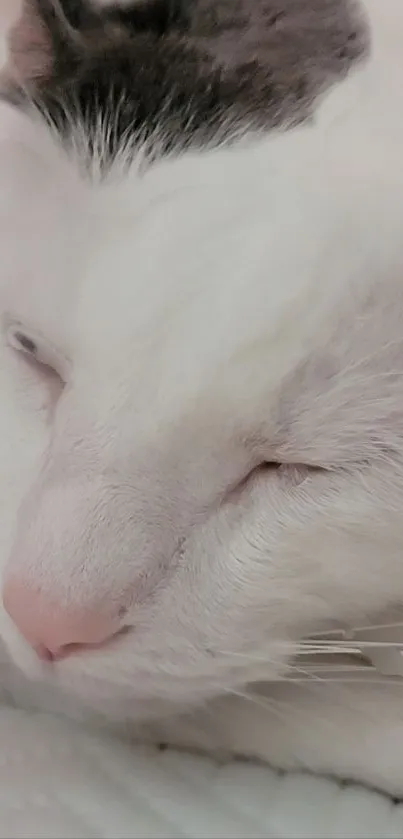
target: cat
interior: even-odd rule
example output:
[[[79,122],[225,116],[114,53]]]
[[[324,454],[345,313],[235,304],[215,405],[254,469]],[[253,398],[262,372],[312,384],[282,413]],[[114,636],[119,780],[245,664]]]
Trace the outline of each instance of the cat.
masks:
[[[3,70],[0,109],[0,302],[3,348],[18,394],[28,388],[33,402],[18,409],[35,442],[21,458],[21,479],[4,518],[1,633],[7,653],[1,684],[23,701],[130,723],[132,736],[263,759],[281,768],[302,768],[363,782],[397,795],[403,793],[403,680],[345,684],[287,681],[302,640],[332,627],[370,623],[403,603],[403,410],[401,362],[403,346],[403,104],[401,100],[403,16],[402,0],[237,0],[194,0],[190,3],[153,0],[119,5],[39,0],[27,4],[11,38],[11,54]]]

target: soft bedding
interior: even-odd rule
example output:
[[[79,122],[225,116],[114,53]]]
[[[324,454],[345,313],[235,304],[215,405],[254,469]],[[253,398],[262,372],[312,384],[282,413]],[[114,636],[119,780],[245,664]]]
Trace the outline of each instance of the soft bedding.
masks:
[[[239,762],[217,763],[199,756],[154,748],[128,745],[103,733],[94,733],[54,716],[3,707],[0,714],[0,837],[10,839],[44,839],[102,837],[138,838],[155,837],[235,837],[367,837],[403,837],[403,805],[374,792],[350,785],[341,785],[331,780],[290,773],[282,774],[265,767]]]

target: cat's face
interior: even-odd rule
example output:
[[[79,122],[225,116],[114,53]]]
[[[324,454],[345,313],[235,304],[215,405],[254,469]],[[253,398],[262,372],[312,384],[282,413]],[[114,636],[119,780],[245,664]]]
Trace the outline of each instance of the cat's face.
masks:
[[[280,140],[255,139],[254,145],[206,149],[181,138],[181,154],[174,152],[172,126],[183,110],[169,112],[167,134],[128,135],[126,122],[134,102],[109,96],[113,114],[94,125],[86,78],[81,78],[75,114],[71,88],[68,117],[63,111],[63,85],[45,87],[37,96],[39,107],[49,109],[57,126],[55,138],[40,117],[3,102],[0,115],[0,257],[3,342],[22,360],[14,375],[26,377],[41,396],[47,430],[46,448],[22,497],[3,576],[5,607],[32,646],[51,649],[55,660],[43,664],[9,625],[4,631],[11,655],[32,677],[58,684],[96,706],[105,699],[133,701],[133,713],[151,713],[157,701],[192,702],[251,680],[277,675],[286,665],[291,642],[335,620],[348,621],[387,605],[402,584],[403,436],[400,363],[403,331],[400,236],[403,214],[403,192],[396,178],[367,185],[374,167],[363,164],[351,186],[348,155],[334,173],[323,150],[323,136],[297,131]],[[158,52],[143,71],[157,74],[168,66]],[[101,71],[93,55],[89,73],[93,81]],[[134,44],[145,50],[143,29]],[[306,169],[315,159],[315,178]],[[234,119],[240,131],[244,113]]]

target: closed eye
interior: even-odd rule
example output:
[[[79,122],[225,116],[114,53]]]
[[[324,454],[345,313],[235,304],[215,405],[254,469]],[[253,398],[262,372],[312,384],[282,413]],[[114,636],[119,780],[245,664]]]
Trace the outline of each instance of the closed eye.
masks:
[[[34,369],[45,375],[57,376],[63,385],[68,381],[70,365],[69,360],[50,342],[45,339],[39,332],[26,328],[21,323],[11,322],[6,325],[6,335],[8,343],[12,348],[20,353]]]

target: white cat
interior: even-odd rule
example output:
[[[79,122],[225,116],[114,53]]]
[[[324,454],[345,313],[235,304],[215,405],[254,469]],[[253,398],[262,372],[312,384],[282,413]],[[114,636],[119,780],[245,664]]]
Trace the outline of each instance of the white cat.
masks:
[[[378,684],[268,683],[288,675],[301,640],[334,625],[365,624],[402,603],[403,595],[403,87],[403,5],[401,0],[363,0],[364,21],[350,3],[300,0],[295,6],[264,0],[234,6],[202,0],[191,6],[151,2],[102,13],[63,2],[64,20],[48,0],[36,0],[50,65],[39,75],[37,44],[18,84],[18,67],[0,105],[0,298],[7,383],[3,440],[11,449],[4,470],[2,533],[3,601],[2,633],[11,662],[21,668],[23,700],[64,707],[62,697],[73,698],[93,712],[146,725],[141,733],[180,744],[261,757],[281,767],[303,767],[369,783],[393,793],[403,793],[403,681]],[[4,685],[16,691],[17,669],[4,666]],[[21,416],[29,446],[21,448],[14,416]],[[296,71],[290,33],[298,42],[301,73]],[[30,402],[17,408],[15,399],[29,387]],[[147,729],[147,718],[168,718]],[[279,65],[278,42],[288,57]],[[168,719],[174,711],[192,715]]]

